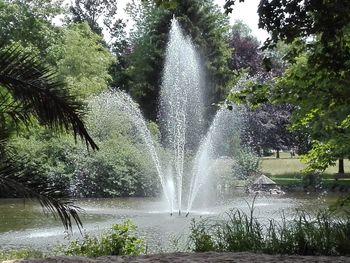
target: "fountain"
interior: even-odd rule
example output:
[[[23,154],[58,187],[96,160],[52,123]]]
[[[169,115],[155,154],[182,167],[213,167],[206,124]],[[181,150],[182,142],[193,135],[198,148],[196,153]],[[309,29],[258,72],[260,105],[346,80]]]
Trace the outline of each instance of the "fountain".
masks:
[[[174,241],[186,242],[179,237],[189,237],[192,219],[199,220],[208,216],[216,216],[233,208],[241,209],[247,214],[251,213],[246,202],[251,203],[252,197],[241,191],[235,191],[222,200],[216,196],[210,196],[210,187],[215,186],[218,180],[214,177],[217,167],[222,167],[222,149],[227,146],[240,126],[236,108],[231,111],[224,108],[218,110],[207,132],[203,126],[203,76],[198,55],[190,40],[183,35],[177,22],[173,19],[166,55],[160,99],[159,122],[162,134],[161,143],[154,139],[138,106],[127,93],[119,90],[111,90],[96,97],[90,102],[91,129],[102,141],[113,133],[113,140],[126,133],[135,146],[146,150],[157,174],[166,201],[152,198],[86,198],[78,199],[76,205],[86,210],[82,217],[84,224],[84,232],[91,236],[97,236],[109,229],[114,224],[129,218],[138,226],[147,243],[148,253],[158,253],[161,245],[162,252],[174,249]],[[12,199],[1,199],[0,204],[0,212],[2,219],[0,226],[0,246],[4,249],[31,247],[43,251],[48,251],[59,243],[64,244],[68,242],[66,233],[62,231],[62,225],[51,217],[42,217],[39,204]],[[296,199],[288,197],[274,196],[270,199],[260,198],[254,205],[262,222],[269,222],[271,216],[284,209],[283,218],[291,216],[293,207],[304,206],[306,200],[312,206],[316,197],[308,195],[300,198],[299,193]],[[176,251],[181,247],[181,243],[176,243]],[[174,216],[183,213],[182,217]],[[168,205],[164,211],[164,203]],[[238,83],[235,89],[242,85]],[[110,162],[115,161],[111,157]]]
[[[201,79],[202,73],[198,55],[190,39],[184,36],[176,19],[173,19],[168,43],[166,53],[162,85],[160,95],[160,118],[165,140],[165,147],[172,152],[172,158],[171,162],[174,172],[169,179],[175,187],[175,194],[171,197],[176,203],[180,215],[182,207],[182,198],[185,154],[186,148],[190,142],[195,141],[203,128],[202,125],[203,111],[202,84]]]
[[[170,36],[166,51],[166,56],[161,89],[159,117],[163,139],[163,146],[171,157],[164,164],[159,157],[154,141],[138,106],[127,93],[117,90],[108,92],[103,95],[99,104],[104,107],[109,107],[108,112],[114,111],[125,115],[136,128],[144,143],[150,155],[156,169],[171,216],[175,210],[180,215],[183,210],[183,204],[187,202],[186,215],[189,213],[201,187],[205,185],[210,175],[210,170],[218,156],[217,149],[220,141],[226,131],[232,129],[232,125],[226,125],[232,122],[233,112],[225,109],[219,109],[207,134],[202,134],[204,129],[203,122],[203,84],[202,80],[203,72],[201,68],[199,57],[190,39],[183,34],[176,19],[173,19],[170,32]],[[184,165],[187,160],[188,150],[196,153],[192,158],[191,165],[193,169],[185,169]],[[187,185],[183,186],[185,176]]]
[[[236,191],[222,201],[211,197],[204,205],[205,209],[198,209],[198,203],[208,197],[209,187],[217,179],[213,177],[217,165],[220,161],[222,147],[227,146],[238,126],[236,110],[219,109],[206,133],[203,124],[203,100],[202,89],[204,85],[202,80],[203,74],[199,57],[189,38],[183,35],[175,18],[172,22],[163,75],[163,82],[160,95],[159,123],[162,129],[163,145],[153,139],[138,105],[124,91],[112,90],[97,96],[91,103],[94,132],[101,138],[108,137],[110,132],[114,132],[114,127],[124,126],[123,132],[131,132],[138,146],[142,144],[147,151],[157,173],[167,205],[166,214],[162,208],[163,201],[150,198],[79,199],[76,204],[86,211],[82,215],[84,222],[84,229],[90,235],[100,234],[102,230],[108,230],[110,226],[127,218],[132,219],[146,236],[149,252],[159,252],[159,243],[167,249],[174,245],[168,241],[170,236],[187,236],[191,221],[187,218],[169,217],[168,213],[173,214],[182,213],[187,216],[191,213],[191,218],[196,218],[217,215],[234,207],[242,209],[248,214],[250,212],[245,201],[251,202],[251,197],[241,191]],[[56,246],[58,242],[63,243],[68,241],[61,224],[50,217],[42,217],[39,204],[12,199],[1,199],[0,204],[0,213],[2,217],[0,232],[0,247],[5,248],[15,248],[32,247],[45,251],[51,246]],[[304,206],[306,202],[312,207],[315,197],[309,195],[301,196],[299,194],[295,197],[274,196],[272,200],[264,198],[257,200],[254,207],[259,210],[259,218],[269,218],[278,211],[285,209],[284,217],[291,215],[291,207]]]

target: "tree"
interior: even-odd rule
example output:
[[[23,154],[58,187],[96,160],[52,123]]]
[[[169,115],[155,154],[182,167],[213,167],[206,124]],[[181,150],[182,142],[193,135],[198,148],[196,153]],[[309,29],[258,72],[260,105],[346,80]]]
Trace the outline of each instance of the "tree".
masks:
[[[249,91],[255,93],[258,98],[250,98],[256,101],[262,101],[268,99],[274,103],[289,103],[297,107],[293,117],[293,126],[306,128],[314,141],[312,150],[307,158],[311,168],[316,169],[323,169],[337,160],[350,156],[350,146],[346,143],[350,136],[349,80],[350,72],[349,66],[350,58],[350,1],[315,1],[311,0],[305,1],[298,0],[286,1],[269,1],[261,0],[258,11],[260,17],[259,26],[268,30],[271,36],[265,43],[266,48],[274,47],[280,40],[290,45],[289,51],[286,57],[289,64],[287,71],[281,79],[275,84],[254,87]],[[226,8],[231,7],[235,1],[226,1]]]
[[[0,0],[0,38],[3,42],[10,43],[16,43],[26,48],[27,50],[40,56],[42,60],[45,59],[50,46],[56,42],[59,32],[51,23],[52,18],[57,15],[61,14],[62,10],[59,5],[59,2],[54,2],[51,0],[34,0],[30,1],[18,0]]]
[[[261,155],[262,153],[272,149],[276,150],[276,158],[279,158],[279,150],[288,149],[294,147],[293,137],[288,128],[289,123],[290,125],[291,107],[287,105],[283,105],[277,106],[269,104],[264,104],[253,110],[247,109],[244,111],[242,124],[243,128],[242,137],[242,141],[243,145],[246,145],[253,149],[257,154]]]
[[[73,24],[63,30],[63,34],[62,41],[51,47],[52,53],[51,55],[55,57],[59,74],[61,79],[66,82],[71,94],[79,97],[85,99],[92,95],[96,95],[107,89],[108,85],[112,78],[109,73],[109,69],[114,60],[114,59],[110,51],[101,44],[102,38],[93,32],[92,31],[86,22],[83,23]]]
[[[77,23],[87,22],[90,27],[92,31],[101,36],[102,36],[103,27],[104,25],[107,29],[111,29],[115,24],[120,22],[120,20],[114,21],[117,13],[117,8],[116,1],[112,0],[75,0],[73,5],[70,6],[70,9],[72,16],[69,20],[72,22]],[[103,25],[101,25],[99,20],[103,20]]]
[[[251,110],[247,107],[241,107],[242,123],[241,140],[244,145],[248,146],[259,155],[272,149],[277,151],[276,157],[279,158],[279,151],[282,149],[289,149],[296,146],[300,143],[296,139],[294,134],[291,133],[288,128],[290,124],[293,107],[287,104],[279,105],[274,105],[270,103],[265,103]],[[264,57],[268,53],[261,50],[259,41],[252,35],[249,27],[241,21],[237,21],[232,27],[229,40],[230,46],[233,50],[230,62],[230,66],[233,70],[241,72],[247,72],[251,80],[261,83],[272,80],[274,76],[279,76],[284,69],[282,62],[280,46],[268,54],[273,57],[269,72],[263,66]]]
[[[37,58],[29,55],[16,46],[4,47],[3,43],[0,47],[0,86],[1,90],[0,121],[1,128],[0,133],[1,138],[0,149],[1,158],[0,165],[0,187],[8,191],[13,191],[28,197],[34,197],[38,199],[40,203],[50,211],[58,215],[66,228],[71,227],[71,221],[72,217],[78,225],[82,225],[77,213],[78,209],[69,202],[64,202],[57,199],[53,196],[55,189],[38,188],[34,189],[30,189],[30,181],[22,181],[21,172],[16,168],[15,158],[6,146],[6,143],[9,139],[11,128],[19,129],[21,125],[30,126],[31,118],[36,117],[41,124],[55,130],[60,130],[73,131],[75,136],[79,136],[93,149],[99,149],[88,133],[82,120],[83,114],[83,105],[68,94],[67,90],[62,83],[56,81],[56,76],[51,70],[41,65]]]
[[[241,21],[236,21],[231,30],[229,37],[229,47],[233,50],[230,61],[230,68],[234,70],[239,70],[246,69],[250,75],[255,75],[263,73],[264,69],[262,67],[263,55],[259,48],[260,44],[258,40],[251,34],[251,29],[245,24]]]
[[[232,76],[228,66],[230,51],[227,44],[228,30],[228,20],[212,2],[211,0],[201,1],[196,0],[186,1],[152,1],[143,1],[140,6],[134,5],[129,7],[129,11],[136,21],[135,31],[131,32],[130,43],[131,52],[128,56],[128,66],[125,71],[130,81],[126,88],[140,104],[146,116],[154,120],[157,118],[158,98],[158,94],[160,88],[165,51],[171,19],[175,16],[179,22],[185,33],[189,35],[200,52],[206,72],[206,81],[207,85],[206,90],[208,100],[206,103],[209,115],[213,115],[213,110],[209,105],[224,99]]]

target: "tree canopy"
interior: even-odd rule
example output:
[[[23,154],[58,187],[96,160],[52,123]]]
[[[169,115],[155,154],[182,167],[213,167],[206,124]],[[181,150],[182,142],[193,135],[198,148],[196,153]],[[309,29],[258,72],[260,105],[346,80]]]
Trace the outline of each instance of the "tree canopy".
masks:
[[[92,95],[96,95],[107,89],[108,85],[112,78],[109,72],[110,67],[115,60],[115,59],[107,48],[102,45],[102,38],[91,30],[88,24],[85,22],[83,23],[73,24],[63,30],[62,35],[62,43],[58,43],[52,47],[53,53],[55,53],[58,70],[60,76],[67,84],[71,93],[82,98],[86,98]]]
[[[265,48],[274,48],[279,41],[289,44],[288,51],[285,57],[288,63],[288,67],[284,75],[276,82],[266,85],[259,85],[251,88],[243,97],[255,103],[268,100],[274,103],[289,103],[297,107],[293,119],[294,127],[306,127],[314,141],[315,148],[328,150],[324,150],[311,151],[308,159],[312,169],[323,169],[339,158],[348,157],[350,153],[350,148],[346,142],[349,138],[349,121],[350,117],[349,104],[349,73],[350,51],[349,47],[350,5],[349,1],[303,1],[299,0],[287,1],[269,1],[261,0],[258,10],[260,19],[259,26],[267,30],[271,36],[265,43]],[[226,1],[227,12],[235,1]],[[256,96],[245,96],[251,91]]]
[[[69,8],[72,16],[68,16],[68,20],[74,23],[78,23],[87,22],[90,27],[92,31],[101,36],[102,36],[103,32],[103,26],[109,29],[112,27],[115,22],[115,18],[117,11],[117,6],[116,1],[110,0],[75,0],[73,4]],[[102,20],[102,22],[98,20]]]
[[[129,83],[116,84],[128,90],[140,104],[146,116],[156,120],[157,114],[158,102],[158,95],[161,82],[165,51],[171,19],[175,16],[181,25],[186,34],[190,35],[194,43],[198,48],[201,53],[207,74],[207,103],[208,110],[213,102],[218,102],[224,98],[228,91],[228,86],[232,77],[228,65],[230,50],[227,43],[228,33],[228,20],[212,2],[208,0],[204,1],[193,0],[189,1],[142,1],[141,5],[133,5],[129,6],[129,12],[136,22],[135,29],[131,33],[129,45],[129,54],[127,57],[127,65],[124,71],[128,78],[122,78],[123,81],[127,79]]]

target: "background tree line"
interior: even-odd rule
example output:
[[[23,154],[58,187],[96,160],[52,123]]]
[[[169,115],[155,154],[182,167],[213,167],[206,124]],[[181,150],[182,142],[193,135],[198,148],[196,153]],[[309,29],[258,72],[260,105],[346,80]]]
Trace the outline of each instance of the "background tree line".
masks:
[[[339,158],[339,173],[344,173],[344,166],[343,159],[349,157],[349,146],[348,142],[349,130],[348,122],[349,116],[348,97],[349,89],[349,49],[350,3],[346,1],[315,1],[311,0],[305,1],[298,0],[288,1],[267,1],[261,0],[259,6],[258,11],[260,19],[259,26],[267,30],[270,34],[270,38],[265,41],[264,46],[265,50],[271,50],[282,44],[286,46],[284,58],[286,65],[285,73],[273,81],[252,85],[239,94],[233,94],[233,100],[243,101],[254,106],[267,101],[274,104],[281,104],[285,103],[293,105],[295,109],[292,116],[292,128],[304,130],[308,133],[312,144],[311,150],[306,154],[305,159],[309,165],[309,171],[322,171],[330,165],[334,165]],[[236,1],[227,0],[225,6],[227,12],[231,12]],[[271,59],[265,58],[266,64],[271,64]]]
[[[266,52],[261,52],[259,43],[242,22],[237,22],[234,26],[230,26],[227,18],[211,0],[169,1],[143,1],[138,4],[132,2],[127,9],[128,14],[134,19],[135,25],[127,35],[125,22],[117,18],[118,2],[105,0],[97,1],[77,0],[68,6],[61,6],[60,1],[46,0],[0,0],[0,38],[5,42],[4,47],[14,45],[20,47],[23,51],[37,56],[42,64],[56,71],[60,82],[64,83],[68,93],[84,102],[89,111],[84,119],[90,133],[103,151],[91,152],[64,133],[57,133],[42,127],[40,119],[32,118],[30,128],[20,127],[18,132],[10,131],[7,139],[16,158],[16,162],[23,171],[23,180],[32,180],[49,187],[58,189],[58,195],[65,196],[72,192],[78,196],[94,196],[98,197],[121,196],[146,196],[158,194],[159,189],[155,172],[148,157],[144,155],[134,130],[117,116],[111,116],[96,104],[102,93],[112,87],[125,90],[139,103],[143,113],[150,122],[154,136],[161,140],[157,124],[158,97],[161,81],[165,50],[171,18],[175,15],[186,34],[190,36],[201,55],[202,63],[206,73],[205,99],[206,117],[209,125],[217,108],[214,104],[218,104],[224,101],[233,86],[243,74],[253,78],[260,84],[274,82],[274,77],[282,75],[286,66],[281,58],[290,47],[281,45],[268,53],[272,59],[265,60]],[[255,109],[242,108],[243,120],[240,142],[260,154],[265,150],[298,147],[308,141],[307,134],[298,132],[290,133],[287,127],[291,120],[291,113],[295,108],[287,100],[282,106],[264,104]],[[63,24],[58,26],[52,20],[59,15],[64,17]],[[0,193],[4,196],[12,195],[11,191]],[[108,32],[108,41],[104,35],[103,32]],[[234,149],[226,153],[234,155]],[[0,86],[1,92],[5,88]]]

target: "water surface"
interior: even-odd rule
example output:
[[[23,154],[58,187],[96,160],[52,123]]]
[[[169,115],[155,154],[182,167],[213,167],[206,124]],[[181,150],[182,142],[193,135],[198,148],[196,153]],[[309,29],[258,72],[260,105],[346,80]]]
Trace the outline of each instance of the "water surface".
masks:
[[[180,236],[187,236],[192,219],[198,219],[206,217],[217,217],[232,209],[241,209],[245,212],[249,212],[248,204],[252,203],[253,196],[242,193],[236,193],[236,195],[223,198],[210,198],[204,202],[195,205],[188,217],[175,213],[171,216],[165,203],[156,198],[124,198],[102,199],[83,199],[77,200],[76,204],[85,210],[81,216],[84,226],[84,232],[91,234],[98,234],[110,228],[112,224],[120,223],[126,219],[131,219],[138,227],[139,234],[145,237],[148,249],[152,252],[170,250],[172,242]],[[55,220],[50,214],[45,214],[37,202],[19,199],[0,199],[0,248],[16,248],[28,246],[42,250],[46,250],[60,243],[68,243],[68,234],[63,228],[59,220]],[[316,207],[325,206],[332,196],[303,194],[263,197],[258,197],[255,203],[255,216],[263,220],[267,218],[280,218],[282,211],[287,218],[293,216],[295,209],[303,207],[309,210]],[[81,234],[75,226],[72,233],[69,233],[70,238],[80,238]]]

